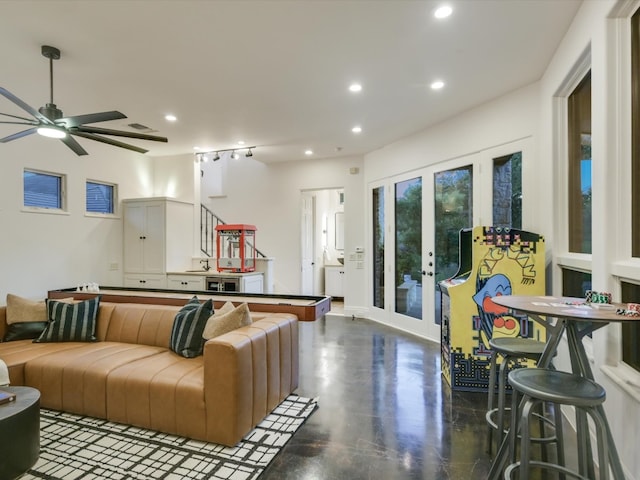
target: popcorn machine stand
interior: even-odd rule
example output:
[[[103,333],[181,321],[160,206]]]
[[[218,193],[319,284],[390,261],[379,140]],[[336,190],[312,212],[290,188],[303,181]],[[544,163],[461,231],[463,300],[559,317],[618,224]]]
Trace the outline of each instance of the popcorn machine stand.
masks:
[[[226,271],[231,272],[251,272],[255,271],[256,263],[256,256],[255,237],[256,227],[252,225],[241,224],[216,225],[217,239],[216,238],[217,251],[217,270],[220,272]]]

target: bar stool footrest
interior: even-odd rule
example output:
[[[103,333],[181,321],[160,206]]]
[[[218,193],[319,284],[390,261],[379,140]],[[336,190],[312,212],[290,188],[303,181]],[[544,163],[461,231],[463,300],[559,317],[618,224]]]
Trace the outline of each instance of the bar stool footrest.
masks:
[[[529,461],[529,468],[538,468],[546,470],[551,470],[561,474],[567,475],[573,478],[581,480],[591,480],[587,477],[585,477],[574,471],[565,467],[554,464],[549,463],[540,461]],[[504,480],[511,480],[513,472],[517,471],[520,466],[520,462],[516,462],[511,464],[505,469],[504,476]]]
[[[498,413],[498,409],[494,407],[494,409],[487,411],[485,415],[486,421],[489,427],[497,431],[498,429],[497,422],[494,420],[493,415]],[[546,437],[533,437],[529,440],[533,443],[542,444],[553,443],[557,441],[557,437],[553,435]],[[555,429],[555,423],[550,419],[538,413],[533,413],[532,416],[543,421]],[[511,411],[511,407],[506,407],[504,410],[506,414]],[[508,434],[509,428],[504,428],[503,432],[505,435]],[[519,433],[517,438],[521,438]]]

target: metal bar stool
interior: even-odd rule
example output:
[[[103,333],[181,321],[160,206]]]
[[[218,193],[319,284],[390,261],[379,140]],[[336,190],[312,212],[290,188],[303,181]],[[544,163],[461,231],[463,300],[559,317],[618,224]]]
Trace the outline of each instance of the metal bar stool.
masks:
[[[538,361],[545,347],[545,343],[531,339],[518,337],[501,337],[489,339],[489,344],[492,351],[490,367],[488,393],[488,403],[486,415],[486,420],[488,425],[487,434],[487,451],[491,455],[493,444],[493,432],[497,432],[497,444],[500,445],[507,431],[505,424],[505,413],[511,409],[505,406],[506,384],[509,365],[519,359],[526,359]],[[497,407],[493,407],[496,394],[496,377],[498,380]],[[498,373],[497,361],[499,356],[502,357]]]
[[[505,469],[504,480],[510,480],[513,472],[519,471],[519,480],[528,480],[531,467],[554,471],[577,479],[590,480],[583,473],[569,469],[562,465],[541,461],[530,460],[530,451],[529,424],[533,407],[542,402],[553,402],[556,413],[556,432],[561,431],[560,405],[569,405],[575,407],[576,411],[591,416],[595,424],[597,436],[599,469],[599,480],[608,480],[609,469],[608,458],[609,454],[605,419],[597,408],[604,402],[606,395],[604,388],[593,381],[581,376],[549,369],[533,368],[529,369],[519,369],[509,373],[509,381],[513,389],[511,417],[511,427],[509,431],[509,456],[512,463]],[[587,444],[584,437],[589,435],[585,417],[585,425],[578,429],[578,444]],[[516,461],[515,449],[519,430],[521,440],[520,461]],[[524,395],[522,407],[518,412],[519,394]],[[564,448],[558,436],[559,449]]]

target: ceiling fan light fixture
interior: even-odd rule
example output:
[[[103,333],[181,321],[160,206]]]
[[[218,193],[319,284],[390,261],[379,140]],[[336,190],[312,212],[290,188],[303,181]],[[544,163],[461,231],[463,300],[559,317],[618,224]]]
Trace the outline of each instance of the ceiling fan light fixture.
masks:
[[[42,136],[59,139],[65,138],[67,135],[66,131],[60,128],[55,127],[51,126],[42,126],[37,129],[37,133]]]

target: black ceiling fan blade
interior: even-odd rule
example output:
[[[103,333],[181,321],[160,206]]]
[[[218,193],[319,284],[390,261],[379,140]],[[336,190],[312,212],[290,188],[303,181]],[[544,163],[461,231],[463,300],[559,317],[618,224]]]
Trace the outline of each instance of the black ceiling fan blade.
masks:
[[[117,111],[106,111],[108,112],[103,112],[88,114],[74,116],[61,118],[57,120],[57,123],[64,123],[68,128],[73,127],[77,127],[86,124],[95,123],[113,120],[123,119],[127,118],[125,115]]]
[[[54,124],[54,122],[39,112],[11,93],[7,90],[0,86],[0,95],[2,95],[9,100],[37,119],[42,123],[52,125]]]
[[[0,124],[5,124],[24,125],[29,125],[36,126],[40,125],[36,122],[34,121],[27,122],[7,121],[0,121]]]
[[[68,135],[60,140],[64,143],[79,156],[86,155],[88,155],[88,152],[73,138],[69,135]]]
[[[28,129],[8,136],[1,139],[0,138],[0,143],[6,143],[10,141],[18,139],[34,133],[37,131],[37,130],[38,129],[35,127]]]
[[[130,138],[154,141],[163,142],[168,142],[168,138],[164,137],[125,131],[115,130],[98,127],[84,126],[80,126],[70,130],[77,131],[89,133],[118,136],[126,137]]]
[[[74,135],[104,143],[122,148],[123,148],[141,153],[147,153],[148,150],[135,146],[128,144],[115,140],[107,138],[91,133],[87,133],[76,130],[78,129],[74,129],[68,133]]]
[[[2,113],[0,111],[0,115],[16,119],[24,120],[24,121],[32,123],[35,123],[33,119],[28,118],[10,114]]]

